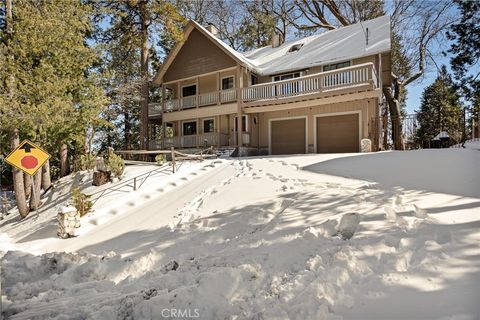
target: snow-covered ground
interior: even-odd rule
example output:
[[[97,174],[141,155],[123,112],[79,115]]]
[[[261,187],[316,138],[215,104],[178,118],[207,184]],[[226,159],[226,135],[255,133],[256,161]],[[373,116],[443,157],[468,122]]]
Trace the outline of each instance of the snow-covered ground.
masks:
[[[65,240],[55,239],[54,209],[64,201],[57,191],[43,213],[19,223],[13,213],[0,223],[0,250],[10,250],[1,259],[3,310],[8,319],[164,319],[189,318],[212,319],[480,319],[480,152],[473,148],[358,154],[281,156],[206,161],[201,163],[186,163],[175,175],[165,172],[147,180],[138,191],[127,190],[113,194],[109,200],[100,200],[94,212],[82,220],[83,225],[80,237]]]

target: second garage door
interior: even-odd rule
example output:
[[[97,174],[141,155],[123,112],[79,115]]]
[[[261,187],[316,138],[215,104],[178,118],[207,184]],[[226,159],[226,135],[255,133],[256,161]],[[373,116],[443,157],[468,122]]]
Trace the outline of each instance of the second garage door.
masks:
[[[359,152],[359,114],[349,114],[347,115],[330,116],[316,117],[316,131],[317,153],[334,153]]]
[[[306,153],[306,121],[304,117],[300,119],[276,120],[271,121],[271,154],[297,154]]]

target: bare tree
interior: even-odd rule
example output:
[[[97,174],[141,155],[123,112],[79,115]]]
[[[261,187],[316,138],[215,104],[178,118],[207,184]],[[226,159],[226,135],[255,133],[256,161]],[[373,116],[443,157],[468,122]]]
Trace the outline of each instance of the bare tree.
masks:
[[[370,19],[390,12],[392,31],[392,53],[393,57],[392,66],[392,86],[382,88],[389,110],[392,121],[392,138],[395,149],[400,150],[404,149],[402,133],[401,106],[404,97],[405,87],[418,79],[425,73],[427,61],[434,58],[431,54],[433,47],[439,44],[444,35],[447,26],[453,22],[452,14],[449,9],[453,6],[450,1],[427,1],[405,0],[394,0],[385,4],[379,0],[369,1],[347,0],[295,0],[296,6],[300,16],[290,18],[293,25],[300,30],[314,31],[319,29],[332,30],[342,26],[346,26],[359,21]]]

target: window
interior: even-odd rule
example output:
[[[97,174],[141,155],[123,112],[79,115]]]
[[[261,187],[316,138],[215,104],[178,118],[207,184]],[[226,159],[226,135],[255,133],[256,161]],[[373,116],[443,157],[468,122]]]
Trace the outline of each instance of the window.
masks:
[[[242,132],[247,132],[247,116],[244,115],[242,118]],[[238,125],[237,126],[237,121],[238,117],[235,117],[235,122],[234,127],[235,129],[233,130],[237,131]]]
[[[226,90],[234,88],[234,78],[235,77],[232,76],[228,77],[222,78],[222,84],[221,88],[222,90]]]
[[[192,96],[196,95],[196,85],[189,85],[187,86],[183,86],[182,89],[182,97]]]
[[[288,51],[289,52],[295,52],[300,50],[300,49],[303,45],[303,43],[298,43],[300,44],[296,44],[291,47]]]
[[[275,95],[290,95],[295,93],[299,91],[299,88],[298,83],[292,82],[291,83],[281,84],[279,89],[276,85],[274,89],[275,91]],[[273,80],[274,82],[279,81],[291,79],[300,77],[302,73],[298,72],[287,74],[275,76],[274,75]]]
[[[350,61],[347,61],[338,63],[326,65],[323,66],[323,71],[328,71],[335,70],[340,68],[349,67],[351,65]]]
[[[283,75],[275,76],[273,77],[273,81],[278,81],[291,79],[295,78],[300,77],[300,72],[294,72],[296,73],[292,73]]]
[[[203,121],[203,132],[205,133],[209,133],[214,132],[214,120],[212,119],[208,119]]]
[[[183,135],[195,135],[197,132],[197,123],[194,121],[190,122],[183,122]]]
[[[251,85],[255,85],[258,84],[258,77],[256,75],[252,74],[251,77]]]

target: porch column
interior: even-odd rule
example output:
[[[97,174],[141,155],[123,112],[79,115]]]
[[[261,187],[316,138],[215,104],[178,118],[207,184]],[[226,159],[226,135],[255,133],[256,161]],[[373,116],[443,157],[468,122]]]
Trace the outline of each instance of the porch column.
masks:
[[[166,107],[166,88],[164,83],[163,82],[163,77],[162,80],[162,91],[161,110],[161,123],[162,129],[161,127],[162,133],[161,149],[164,149],[165,147],[166,131],[165,124],[163,118],[163,113]]]
[[[221,120],[221,116],[219,115],[220,116],[216,116],[215,124],[216,126],[216,131],[215,129],[217,136],[217,147],[218,149],[221,145],[221,126],[220,122]]]
[[[199,133],[201,128],[200,127],[200,123],[198,118],[196,118],[196,128],[197,126],[196,133],[196,138],[195,136],[196,143],[196,147],[198,150],[199,146],[200,133],[199,135]],[[198,104],[197,107],[198,109]]]
[[[237,68],[237,101],[237,147],[241,147],[243,143],[242,140],[242,106],[243,102],[242,98],[243,78],[243,69],[240,65]]]
[[[220,78],[220,74],[218,71],[216,74],[216,80],[217,96],[217,105],[220,105],[221,103],[221,89]]]

